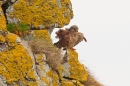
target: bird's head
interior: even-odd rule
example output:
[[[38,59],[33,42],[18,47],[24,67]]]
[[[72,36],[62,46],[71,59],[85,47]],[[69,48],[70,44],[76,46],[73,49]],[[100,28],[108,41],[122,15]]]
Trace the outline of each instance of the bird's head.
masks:
[[[69,29],[70,32],[78,32],[79,29],[77,25],[72,25]]]

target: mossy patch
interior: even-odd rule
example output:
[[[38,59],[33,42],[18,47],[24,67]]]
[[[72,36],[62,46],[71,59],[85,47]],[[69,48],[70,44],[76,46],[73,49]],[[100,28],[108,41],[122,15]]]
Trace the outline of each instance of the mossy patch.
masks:
[[[16,34],[20,36],[24,36],[26,33],[26,31],[27,33],[30,28],[28,25],[22,22],[18,23],[20,24],[11,23],[7,24],[7,30],[11,32],[12,33]]]

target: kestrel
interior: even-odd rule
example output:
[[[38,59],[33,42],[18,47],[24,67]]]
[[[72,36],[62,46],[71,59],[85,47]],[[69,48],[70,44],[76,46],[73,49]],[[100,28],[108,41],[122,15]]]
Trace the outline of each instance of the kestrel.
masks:
[[[61,29],[56,32],[56,36],[57,34],[56,38],[59,38],[59,41],[56,43],[54,44],[56,45],[60,48],[64,47],[62,48],[66,49],[70,49],[75,50],[73,47],[80,43],[80,42],[84,40],[86,42],[88,41],[86,39],[83,34],[84,33],[78,32],[78,28],[79,29],[77,25],[74,25],[69,28],[64,29],[66,30]]]

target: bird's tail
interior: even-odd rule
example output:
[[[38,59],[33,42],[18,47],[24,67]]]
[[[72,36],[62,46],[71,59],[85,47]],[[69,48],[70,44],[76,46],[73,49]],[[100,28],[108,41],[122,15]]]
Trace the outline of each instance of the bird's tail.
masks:
[[[87,41],[87,40],[84,36],[83,38],[86,43]]]

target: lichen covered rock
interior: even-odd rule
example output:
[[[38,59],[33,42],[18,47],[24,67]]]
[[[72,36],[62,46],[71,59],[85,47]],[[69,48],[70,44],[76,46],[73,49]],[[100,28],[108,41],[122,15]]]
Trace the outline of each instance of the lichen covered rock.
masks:
[[[62,81],[61,85],[64,86],[75,86],[73,82],[68,80],[64,81]]]
[[[6,46],[6,42],[5,44],[6,40],[5,37],[7,33],[6,24],[6,20],[4,15],[3,12],[2,8],[0,7],[0,52],[6,49],[7,47]],[[0,6],[2,3],[0,0],[0,2]]]
[[[1,41],[0,46],[0,82],[1,80],[0,86],[4,86],[9,85],[13,86],[17,85],[21,85],[25,86],[26,85],[31,86],[33,85],[31,84],[35,84],[33,86],[36,86],[38,85],[36,80],[36,76],[34,75],[34,71],[32,70],[33,68],[33,62],[32,60],[26,51],[27,50],[23,47],[24,46],[20,44],[20,38],[16,35],[9,32],[7,32],[6,25],[6,21],[4,16],[3,13],[2,9],[0,8],[1,13],[0,18],[0,43]],[[32,81],[29,80],[31,79]],[[31,74],[31,78],[30,76]]]
[[[61,67],[59,69],[60,76],[62,81],[62,84],[65,84],[62,86],[83,86],[82,82],[83,82],[87,81],[88,77],[88,73],[85,68],[83,64],[81,64],[78,60],[78,53],[76,51],[72,50],[69,50],[67,51],[68,55],[66,58],[68,61],[63,63]]]
[[[88,73],[83,64],[81,64],[78,60],[78,54],[76,51],[72,50],[67,50],[67,52],[66,51],[58,49],[58,48],[53,45],[49,34],[47,30],[35,30],[28,36],[29,40],[24,40],[22,39],[21,41],[17,42],[17,35],[10,33],[8,33],[5,37],[5,38],[7,45],[7,49],[1,52],[0,53],[0,74],[1,78],[0,79],[2,80],[0,84],[1,85],[5,84],[5,86],[7,85],[14,86],[18,85],[19,86],[27,86],[25,85],[32,86],[85,86],[84,83],[85,82],[88,80]],[[30,46],[30,42],[33,40],[35,42],[33,42],[35,46],[36,47],[41,49],[39,50],[35,53],[36,50]],[[39,43],[37,40],[41,41],[45,41]],[[66,53],[61,53],[64,52],[66,52]]]
[[[47,64],[46,60],[46,56],[43,54],[38,54],[40,55],[36,54],[38,55],[35,54],[35,59],[36,57],[35,62],[36,60],[35,70],[37,74],[38,79],[39,78],[38,82],[39,80],[39,85],[42,86],[58,86],[59,84],[59,78],[57,73],[55,72],[57,71],[52,70],[52,68]]]
[[[50,35],[47,30],[36,30],[32,31],[32,35],[31,33],[33,40],[37,39],[35,40],[40,40],[45,42],[51,45],[52,45],[52,39],[51,41]]]
[[[90,86],[94,84],[91,81],[92,79],[85,68],[83,64],[81,64],[78,60],[78,54],[76,51],[72,50],[62,50],[55,46],[53,44],[51,37],[49,33],[49,30],[44,30],[48,27],[55,26],[52,28],[58,27],[62,27],[65,25],[69,24],[70,21],[73,17],[73,13],[70,0],[9,0],[5,3],[8,3],[9,7],[6,8],[8,9],[3,9],[6,15],[7,20],[6,18],[5,20],[4,14],[1,7],[0,8],[0,62],[0,86]],[[8,31],[7,30],[6,23],[6,19],[8,23],[15,23],[17,27],[17,23],[23,22],[30,26],[31,30],[30,29],[29,34],[25,35],[25,37],[20,37],[17,35]],[[2,3],[2,1],[0,1],[0,6]],[[99,85],[97,86],[101,86],[103,85]]]
[[[29,81],[29,79],[32,79],[34,81],[33,84],[38,84],[37,83],[36,80],[36,76],[35,78],[33,71],[31,71],[33,67],[33,63],[31,58],[30,57],[27,53],[23,46],[20,44],[21,45],[16,45],[14,49],[3,51],[5,52],[0,52],[0,75],[1,75],[6,79],[6,83],[8,84],[12,84],[13,85],[18,84],[19,81],[19,84],[26,85],[32,83],[32,82]],[[28,72],[31,72],[33,76],[30,76],[34,78],[25,78],[29,75],[27,74],[31,74]],[[38,85],[34,85],[36,86]]]
[[[67,63],[69,63],[71,67],[69,68],[70,74],[69,78],[72,78],[82,82],[86,81],[88,76],[88,73],[87,73],[85,68],[83,64],[81,64],[78,60],[78,53],[75,51],[69,50],[69,62]]]
[[[0,43],[5,43],[5,39],[1,33],[0,36]]]
[[[19,42],[20,38],[16,35],[11,33],[8,33],[5,38],[7,42],[8,46],[12,47],[17,45],[20,41]]]
[[[8,23],[14,23],[23,22],[31,26],[32,27],[36,28],[40,28],[42,29],[46,27],[48,27],[52,25],[55,25],[55,27],[63,27],[65,25],[69,24],[70,20],[73,18],[73,14],[72,7],[70,0],[52,0],[48,1],[44,0],[17,0],[13,5],[8,8],[6,12],[7,12],[7,17]]]
[[[6,21],[2,8],[0,6],[0,33],[3,31],[7,31],[6,26]],[[1,4],[0,3],[0,5],[1,5]]]

